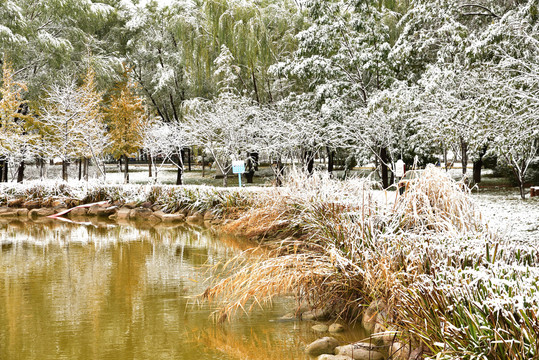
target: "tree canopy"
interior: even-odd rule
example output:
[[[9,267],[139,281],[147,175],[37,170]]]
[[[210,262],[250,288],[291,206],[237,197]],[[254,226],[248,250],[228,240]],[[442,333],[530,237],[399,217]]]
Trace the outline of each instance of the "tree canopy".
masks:
[[[485,0],[478,2],[439,0],[191,0],[175,0],[165,7],[154,0],[145,3],[115,0],[0,0],[0,48],[4,72],[2,80],[2,157],[20,162],[21,154],[51,157],[43,149],[31,151],[48,130],[34,121],[58,108],[50,96],[62,91],[83,91],[89,80],[80,75],[93,68],[92,89],[87,102],[97,101],[87,120],[101,124],[106,112],[110,122],[104,130],[112,143],[103,153],[128,155],[147,144],[157,144],[144,134],[119,146],[118,128],[130,128],[131,115],[113,121],[117,107],[129,97],[151,121],[153,135],[168,133],[156,131],[156,124],[175,128],[181,143],[204,147],[184,124],[198,122],[201,130],[220,110],[239,102],[256,113],[257,131],[251,131],[252,118],[239,128],[252,136],[252,146],[277,156],[304,160],[326,150],[329,158],[343,148],[362,162],[373,162],[379,167],[385,187],[396,159],[430,161],[453,153],[465,172],[468,161],[480,166],[483,157],[491,155],[511,167],[522,185],[528,168],[537,154],[538,132],[537,107],[539,92],[539,10],[535,0]],[[193,103],[204,104],[208,111],[189,112]],[[117,83],[139,85],[118,91]],[[132,69],[124,80],[124,67]],[[163,151],[149,148],[148,153]]]

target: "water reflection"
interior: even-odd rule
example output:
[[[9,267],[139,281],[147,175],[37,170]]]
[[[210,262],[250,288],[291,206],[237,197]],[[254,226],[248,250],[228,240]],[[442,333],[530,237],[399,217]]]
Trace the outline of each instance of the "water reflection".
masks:
[[[288,311],[286,301],[277,302],[271,309],[221,325],[214,324],[209,316],[214,309],[207,304],[193,305],[193,295],[203,292],[207,285],[205,281],[212,266],[226,260],[249,245],[229,238],[220,238],[203,229],[176,227],[162,227],[144,228],[103,223],[83,226],[55,221],[44,221],[40,223],[26,222],[0,223],[0,353],[0,359],[291,359],[304,358],[302,347],[317,337],[310,329],[310,323],[281,323],[269,321]],[[347,336],[356,341],[359,335],[352,331]]]

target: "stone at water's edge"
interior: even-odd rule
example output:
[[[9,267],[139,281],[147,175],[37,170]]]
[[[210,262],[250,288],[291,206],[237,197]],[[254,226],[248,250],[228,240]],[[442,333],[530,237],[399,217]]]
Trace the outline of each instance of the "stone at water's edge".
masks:
[[[185,220],[185,216],[182,214],[169,214],[164,212],[160,210],[154,212],[154,215],[161,219],[164,222],[180,222]]]
[[[293,313],[288,313],[278,318],[277,321],[293,321],[297,320],[297,316]]]
[[[122,206],[128,209],[133,209],[137,207],[137,203],[135,202],[129,202],[127,203]]]
[[[382,360],[385,358],[383,354],[377,351],[375,346],[368,343],[359,342],[352,344],[336,347],[335,352],[338,355],[342,355],[347,356],[355,360]]]
[[[65,207],[65,205],[64,201],[60,200],[54,200],[51,204],[51,205],[53,208],[56,207]]]
[[[39,209],[34,209],[30,210],[28,216],[31,218],[43,217],[52,215],[56,213],[56,212],[54,209],[50,208],[41,208]]]
[[[186,221],[189,223],[196,223],[194,224],[202,223],[204,220],[204,215],[198,212],[196,212],[186,218]]]
[[[385,304],[381,301],[373,301],[369,306],[363,313],[362,324],[365,329],[370,333],[374,332],[375,325],[376,325],[379,313],[381,313],[385,308]]]
[[[29,210],[25,208],[19,208],[21,209],[17,209],[17,215],[20,217],[27,217],[29,212]]]
[[[353,360],[352,358],[344,355],[337,355],[323,354],[318,357],[317,360]]]
[[[327,332],[329,328],[327,325],[323,324],[316,324],[311,327],[314,331],[319,332]]]
[[[410,348],[408,344],[404,344],[399,342],[394,342],[391,346],[389,353],[391,358],[393,359],[400,360],[408,360],[410,356]]]
[[[161,219],[154,215],[153,211],[149,209],[145,208],[136,208],[131,210],[130,211],[129,216],[129,220],[143,220],[145,224],[146,223],[149,224],[153,224],[161,222]]]
[[[131,210],[132,209],[126,208],[120,208],[117,213],[110,216],[109,218],[113,219],[124,220],[130,219],[129,218]]]
[[[308,355],[312,356],[316,356],[324,354],[334,354],[335,349],[338,345],[338,341],[332,337],[323,337],[323,338],[316,340],[307,346],[305,351]]]
[[[68,214],[69,217],[86,216],[88,209],[86,208],[73,208]]]
[[[145,202],[141,204],[141,207],[149,209],[153,206],[153,203],[149,202]]]
[[[109,207],[101,207],[97,206],[99,207],[91,207],[89,211],[88,210],[88,215],[93,215],[101,217],[108,217],[113,214],[117,213],[117,209],[115,206]]]
[[[29,210],[36,209],[40,207],[40,205],[38,201],[36,201],[30,200],[32,201],[27,201],[23,203],[22,207],[27,208]]]
[[[4,211],[0,212],[0,217],[5,218],[17,217],[19,216],[17,211],[15,210],[11,210],[13,211]]]
[[[301,317],[303,321],[304,320],[323,320],[327,318],[329,314],[329,309],[316,309],[308,311],[307,311],[303,313]]]
[[[343,325],[336,323],[329,325],[329,332],[336,333],[343,332],[345,329]]]

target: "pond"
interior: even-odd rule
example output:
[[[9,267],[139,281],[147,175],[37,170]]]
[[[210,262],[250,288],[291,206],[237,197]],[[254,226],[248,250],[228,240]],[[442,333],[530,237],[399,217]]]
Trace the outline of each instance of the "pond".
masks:
[[[211,317],[216,305],[203,302],[197,304],[195,296],[206,290],[209,271],[218,271],[216,266],[252,245],[234,238],[219,236],[204,228],[170,227],[148,228],[107,223],[71,224],[53,220],[41,222],[0,222],[0,359],[305,359],[304,346],[321,336],[311,329],[312,322],[281,322],[275,320],[295,307],[291,299],[279,299],[269,308],[255,311],[248,316],[240,316],[224,324],[216,324]],[[339,336],[342,343],[363,340],[364,332],[354,328]]]

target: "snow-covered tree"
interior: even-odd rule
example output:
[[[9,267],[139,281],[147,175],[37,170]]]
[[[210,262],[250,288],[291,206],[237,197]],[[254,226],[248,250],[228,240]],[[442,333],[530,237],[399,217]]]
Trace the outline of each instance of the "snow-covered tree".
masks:
[[[186,103],[185,108],[186,129],[193,144],[203,146],[212,156],[219,171],[223,176],[223,186],[227,186],[227,179],[233,160],[243,159],[245,153],[252,150],[254,135],[257,131],[255,119],[259,109],[250,99],[228,92],[224,92],[213,101],[198,99],[192,100]]]
[[[40,126],[45,142],[38,143],[43,147],[41,151],[51,157],[59,157],[62,161],[62,179],[67,181],[68,177],[67,168],[69,161],[76,158],[92,158],[104,177],[104,171],[101,167],[100,157],[103,153],[108,143],[108,137],[100,108],[101,96],[95,90],[93,82],[93,71],[89,69],[82,86],[77,86],[74,80],[67,81],[67,85],[55,85],[47,93],[46,105],[41,108]]]
[[[182,156],[182,150],[189,145],[189,135],[186,131],[184,123],[176,122],[169,123],[158,120],[153,120],[144,133],[143,138],[144,149],[150,158],[151,163],[154,167],[155,171],[155,180],[156,182],[159,170],[167,161],[171,162],[177,167],[178,171],[176,184],[180,186],[183,182],[182,178],[184,166]],[[159,158],[160,164],[156,163]]]

